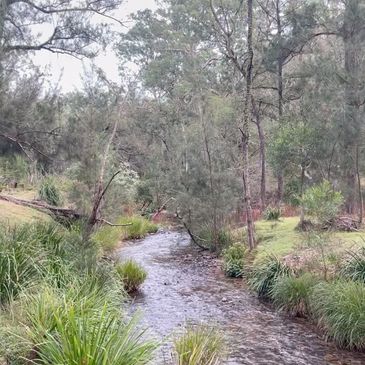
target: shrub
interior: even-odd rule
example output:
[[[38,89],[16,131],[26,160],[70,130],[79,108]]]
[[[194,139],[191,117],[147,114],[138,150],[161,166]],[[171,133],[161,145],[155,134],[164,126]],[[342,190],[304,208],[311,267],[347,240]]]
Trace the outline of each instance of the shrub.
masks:
[[[116,264],[116,271],[118,275],[122,281],[124,289],[129,293],[136,291],[146,279],[147,275],[146,271],[137,263],[131,259],[121,263]]]
[[[224,359],[224,343],[222,339],[222,335],[218,330],[201,325],[197,327],[188,327],[185,333],[179,338],[174,341],[174,345],[176,365],[215,365],[222,364]]]
[[[359,281],[365,284],[365,247],[363,247],[357,252],[353,252],[349,253],[349,258],[345,262],[341,268],[340,273],[345,277],[355,281]]]
[[[223,268],[226,275],[230,277],[242,277],[244,273],[246,248],[241,244],[234,244],[223,251],[223,257],[224,261]]]
[[[306,190],[301,199],[301,204],[305,212],[311,216],[314,217],[318,224],[324,224],[330,221],[336,217],[343,202],[343,197],[341,193],[334,191],[331,185],[328,181],[325,181],[320,184],[312,187]]]
[[[320,326],[325,332],[327,337],[333,339],[339,346],[351,349],[365,350],[365,320],[364,316],[365,310],[365,287],[363,283],[350,281],[336,281],[338,282],[327,283],[323,282],[314,287],[310,302],[312,313]]]
[[[264,213],[264,216],[265,220],[270,221],[278,221],[281,216],[281,211],[279,207],[269,207],[271,206],[267,207]]]
[[[229,246],[233,242],[233,238],[232,234],[230,230],[226,228],[219,228],[216,232],[207,224],[199,233],[197,237],[200,238],[202,245],[213,251],[220,251],[224,248]]]
[[[39,191],[39,195],[40,199],[46,202],[51,205],[57,206],[61,205],[61,195],[52,178],[48,177],[42,181]]]
[[[271,296],[274,303],[279,309],[289,312],[292,316],[306,316],[309,312],[309,299],[315,285],[318,281],[311,274],[307,273],[298,277],[286,276],[279,278],[273,286]]]
[[[97,322],[86,316],[77,316],[72,310],[68,314],[66,322],[56,316],[56,324],[54,333],[47,333],[44,340],[38,347],[40,362],[45,365],[64,364],[81,364],[96,365],[103,364],[118,365],[122,364],[131,365],[140,365],[147,364],[152,358],[152,354],[156,347],[153,342],[143,342],[141,337],[144,332],[137,329],[133,321],[125,324],[119,321],[119,319],[107,312],[106,306],[101,311],[96,314],[98,319]]]
[[[282,277],[288,276],[292,275],[292,271],[289,267],[282,263],[281,263],[279,259],[274,256],[269,256],[264,260],[260,263],[253,267],[249,275],[249,285],[257,294],[261,298],[267,299],[271,299],[272,290],[277,281]]]

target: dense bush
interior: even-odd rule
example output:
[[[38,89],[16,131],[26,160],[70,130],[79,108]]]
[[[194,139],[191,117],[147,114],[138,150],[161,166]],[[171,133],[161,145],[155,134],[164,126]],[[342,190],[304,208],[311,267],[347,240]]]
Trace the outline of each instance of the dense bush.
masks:
[[[365,247],[363,247],[357,252],[353,252],[349,253],[349,257],[342,266],[340,273],[345,277],[355,281],[359,281],[365,284]]]
[[[223,269],[226,275],[230,277],[242,277],[244,274],[246,249],[244,245],[240,244],[234,244],[223,251],[223,258],[224,260]]]
[[[324,224],[330,221],[336,217],[343,202],[343,197],[341,193],[334,191],[332,185],[327,181],[325,181],[320,184],[312,187],[306,190],[301,199],[301,204],[306,214],[308,214],[314,218],[318,224]]]
[[[365,310],[365,287],[363,283],[350,281],[339,281],[330,283],[323,282],[314,287],[310,302],[312,314],[320,326],[325,332],[327,337],[333,339],[339,346],[351,349],[365,350],[365,320],[364,316]]]
[[[267,207],[264,213],[264,216],[265,220],[272,221],[278,221],[281,216],[281,211],[279,207],[274,207],[268,206],[270,207]]]
[[[258,264],[253,267],[249,275],[249,284],[251,288],[255,291],[260,298],[270,299],[271,297],[273,288],[276,283],[281,277],[288,276],[292,275],[292,271],[289,267],[282,263],[279,259],[274,256],[270,256]]]
[[[123,284],[124,289],[129,293],[136,291],[141,285],[145,280],[147,276],[147,272],[136,262],[131,259],[121,263],[116,264],[116,271],[121,280]]]
[[[217,365],[222,364],[225,357],[224,344],[222,335],[218,330],[201,325],[197,327],[188,327],[185,333],[179,338],[174,341],[174,345],[176,365]]]
[[[310,274],[308,273],[298,277],[288,276],[281,277],[277,280],[272,289],[271,297],[275,305],[280,309],[288,312],[294,316],[306,316],[309,312],[309,302],[312,291],[318,280]]]
[[[43,180],[39,189],[39,195],[40,199],[46,202],[51,205],[58,206],[60,206],[62,201],[60,192],[59,191],[52,178],[48,177]]]

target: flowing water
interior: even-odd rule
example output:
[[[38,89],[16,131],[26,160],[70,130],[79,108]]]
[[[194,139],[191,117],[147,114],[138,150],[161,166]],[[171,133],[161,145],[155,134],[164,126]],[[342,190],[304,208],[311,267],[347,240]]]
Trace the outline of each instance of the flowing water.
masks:
[[[285,317],[259,301],[245,287],[242,280],[228,279],[221,272],[219,262],[211,255],[192,247],[187,236],[178,232],[161,232],[141,240],[127,243],[117,252],[121,259],[132,258],[141,263],[148,273],[148,277],[139,294],[134,298],[131,309],[140,311],[143,325],[149,328],[149,333],[165,344],[157,353],[153,364],[172,364],[170,340],[184,329],[185,323],[207,323],[220,328],[224,333],[229,349],[229,355],[224,364],[234,365],[238,364],[259,365],[273,364],[278,365],[302,365],[347,364],[356,365],[365,364],[365,354],[347,352],[339,350],[324,341],[314,328],[303,321],[290,319]]]

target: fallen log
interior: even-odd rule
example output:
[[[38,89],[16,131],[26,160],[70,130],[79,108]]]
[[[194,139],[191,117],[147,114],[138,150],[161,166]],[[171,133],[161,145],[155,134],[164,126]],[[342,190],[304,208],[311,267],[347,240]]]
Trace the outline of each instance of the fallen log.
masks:
[[[0,200],[6,201],[14,204],[23,206],[35,209],[51,216],[55,220],[63,224],[68,225],[76,221],[87,219],[86,216],[78,212],[73,209],[67,208],[62,208],[50,205],[42,201],[36,200],[30,200],[32,201],[17,198],[12,196],[0,194]]]

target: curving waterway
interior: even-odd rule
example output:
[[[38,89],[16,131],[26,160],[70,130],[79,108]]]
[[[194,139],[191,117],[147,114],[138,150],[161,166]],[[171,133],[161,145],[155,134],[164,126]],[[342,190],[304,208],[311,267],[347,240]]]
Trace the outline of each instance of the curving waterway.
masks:
[[[243,364],[252,365],[323,365],[327,364],[356,365],[365,364],[365,354],[342,351],[325,342],[314,328],[303,321],[287,318],[259,301],[247,289],[241,280],[228,279],[222,273],[219,262],[209,253],[201,252],[190,244],[188,236],[183,233],[174,232],[161,232],[138,241],[126,243],[117,253],[121,259],[132,258],[141,263],[148,273],[148,277],[139,294],[134,299],[130,309],[140,312],[143,326],[148,327],[150,334],[165,344],[156,354],[154,365],[171,365],[171,338],[181,332],[187,323],[207,323],[218,327],[224,332],[230,355],[224,364],[231,365]]]

